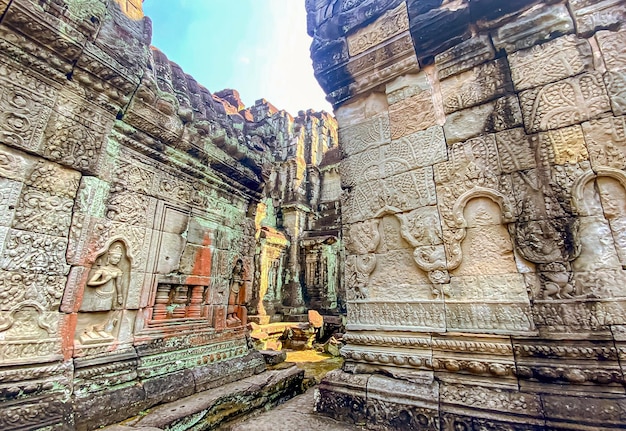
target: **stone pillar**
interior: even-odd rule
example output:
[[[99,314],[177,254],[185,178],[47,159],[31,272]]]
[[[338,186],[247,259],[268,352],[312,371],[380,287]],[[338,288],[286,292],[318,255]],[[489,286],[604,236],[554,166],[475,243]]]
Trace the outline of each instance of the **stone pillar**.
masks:
[[[142,6],[143,0],[114,0],[118,4],[123,12],[130,18],[136,20],[140,19],[144,16]]]
[[[311,50],[316,76],[335,108],[343,157],[341,163],[348,319],[343,369],[332,373],[321,383],[317,410],[376,429],[616,429],[623,425],[624,375],[619,359],[624,353],[626,314],[626,276],[621,258],[626,252],[621,225],[626,216],[624,73],[626,69],[626,32],[620,28],[626,16],[625,2],[577,0],[542,2],[384,0],[342,1],[307,1],[309,34],[315,38]]]

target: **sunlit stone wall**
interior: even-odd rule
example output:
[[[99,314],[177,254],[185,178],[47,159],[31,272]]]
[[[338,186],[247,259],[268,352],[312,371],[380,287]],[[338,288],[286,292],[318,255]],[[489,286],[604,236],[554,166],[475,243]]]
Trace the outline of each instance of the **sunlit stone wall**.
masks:
[[[311,50],[316,76],[335,107],[343,156],[341,167],[348,312],[344,370],[331,374],[320,387],[319,411],[367,425],[373,429],[617,429],[625,423],[624,373],[620,363],[626,351],[626,230],[626,130],[624,97],[626,61],[626,4],[622,1],[540,1],[307,0],[309,34],[314,37]]]
[[[266,183],[292,155],[280,153],[296,141],[309,155],[298,161],[300,183],[290,189],[300,197],[293,201],[305,207],[300,235],[311,229],[319,209],[321,187],[330,187],[320,169],[326,151],[337,146],[337,130],[331,115],[308,112],[296,119],[262,101],[248,109],[237,105],[233,90],[212,94],[150,44],[150,21],[141,17],[141,1],[91,0],[0,0],[0,429],[93,429],[134,416],[143,410],[266,370],[261,355],[249,349],[246,337],[247,310],[257,293],[262,222],[255,219],[257,210],[273,198]],[[294,261],[284,271],[299,281],[299,237],[295,237]],[[324,202],[336,202],[340,190],[336,187]],[[276,208],[288,200],[279,195]],[[288,186],[294,177],[284,176]],[[305,286],[297,284],[301,296]]]

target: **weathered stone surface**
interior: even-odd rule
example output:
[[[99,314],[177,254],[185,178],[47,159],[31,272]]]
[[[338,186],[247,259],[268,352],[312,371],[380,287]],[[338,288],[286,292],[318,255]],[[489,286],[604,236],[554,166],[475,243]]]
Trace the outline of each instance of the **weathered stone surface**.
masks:
[[[386,114],[381,116],[372,118],[359,124],[338,130],[340,135],[349,144],[342,149],[348,155],[359,153],[369,148],[376,147],[380,145],[391,141],[389,118]]]
[[[517,90],[523,90],[558,81],[583,72],[592,70],[593,64],[591,49],[587,41],[572,35],[568,35],[540,45],[535,46],[529,49],[515,52],[508,56],[513,81]]]
[[[585,140],[589,153],[589,157],[593,168],[597,169],[601,167],[611,167],[619,169],[626,168],[625,140],[626,126],[624,117],[611,117],[583,123],[582,127]]]
[[[477,36],[464,41],[436,56],[435,61],[440,79],[444,79],[470,69],[494,58],[495,54],[493,46],[490,39],[486,36]]]
[[[249,353],[245,329],[248,304],[262,305],[266,295],[257,293],[264,287],[271,295],[272,313],[282,313],[286,303],[300,313],[313,303],[318,309],[335,314],[345,308],[341,283],[340,220],[337,127],[329,113],[302,112],[295,118],[262,99],[246,109],[233,89],[211,94],[162,53],[149,47],[151,28],[138,0],[70,2],[0,2],[0,53],[0,281],[0,376],[3,401],[2,429],[91,429],[127,418],[143,409],[265,371],[263,357]],[[345,41],[327,45],[323,54],[338,51],[337,63],[348,57]],[[313,210],[321,223],[303,223]]]
[[[626,50],[623,43],[626,39],[626,32],[624,31],[617,32],[609,31],[599,31],[595,37],[598,40],[604,62],[608,70],[618,71],[626,68]]]
[[[604,84],[600,75],[596,73],[586,73],[576,77],[550,84],[520,93],[520,98],[526,131],[530,133],[564,127],[595,118],[610,109],[610,103]]]
[[[458,142],[468,139],[486,132],[495,132],[522,126],[522,114],[517,96],[507,96],[498,99],[492,102],[464,110],[455,112],[447,116],[444,128],[444,134],[449,145]]]
[[[624,313],[626,188],[623,104],[623,36],[616,23],[624,10],[622,2],[556,2],[479,0],[470,2],[408,2],[409,21],[422,71],[376,82],[380,85],[346,100],[346,106],[361,106],[360,120],[343,110],[336,118],[343,129],[368,120],[363,106],[375,107],[377,118],[390,118],[389,124],[368,122],[371,137],[388,132],[389,141],[362,139],[358,135],[340,134],[343,147],[359,149],[344,153],[341,184],[346,188],[343,218],[345,222],[347,318],[344,372],[329,376],[320,386],[319,411],[377,429],[430,428],[531,430],[619,428],[616,412],[623,401],[623,368],[619,364]],[[409,183],[389,181],[399,169],[409,174],[433,167],[435,200],[417,200],[394,193]],[[403,391],[408,382],[419,382],[419,388],[438,387],[438,391],[425,399]],[[404,163],[391,163],[386,150],[397,144]],[[415,36],[436,26],[439,33],[422,40]],[[468,25],[479,33],[463,42]],[[431,49],[435,55],[435,67],[427,65]],[[438,145],[441,124],[446,147]],[[378,92],[384,88],[387,104],[383,103]]]
[[[434,57],[454,45],[470,37],[469,26],[470,13],[468,4],[464,3],[450,7],[446,5],[426,11],[422,1],[411,0],[407,3],[408,9],[411,35],[413,39],[417,56],[421,64],[430,64]]]
[[[537,0],[513,0],[503,3],[497,0],[472,0],[469,6],[472,20],[478,21],[481,23],[497,20],[513,13],[521,11],[536,3],[538,3]]]
[[[341,165],[341,171],[344,185],[352,186],[366,182],[386,178],[422,167],[433,165],[446,159],[446,144],[444,139],[443,130],[440,126],[435,126],[426,130],[409,135],[381,146],[355,155],[344,160]],[[431,151],[423,151],[428,147]]]
[[[443,98],[444,111],[447,114],[480,104],[503,95],[512,91],[512,83],[510,80],[510,73],[506,64],[500,60],[496,60],[476,67],[471,70],[441,81],[440,86]]]
[[[310,388],[306,393],[287,402],[259,416],[235,424],[232,429],[234,431],[244,431],[252,429],[259,431],[286,431],[294,429],[298,429],[304,431],[324,429],[340,431],[357,431],[362,429],[360,426],[345,424],[338,421],[321,415],[315,411],[315,394],[316,388]]]
[[[214,427],[236,415],[245,414],[258,407],[275,405],[284,397],[292,396],[301,392],[301,384],[304,372],[294,366],[283,370],[274,370],[254,376],[214,389],[198,393],[171,403],[165,404],[153,409],[147,414],[141,416],[133,426],[162,428],[175,427],[186,430],[191,417],[197,427],[200,422],[203,427],[209,428]],[[226,410],[223,405],[229,406]]]
[[[599,29],[614,28],[623,23],[626,16],[626,12],[624,8],[624,2],[621,0],[605,0],[601,1],[579,0],[570,0],[569,2],[575,21],[577,33],[581,35],[588,35]]]
[[[433,126],[437,124],[437,120],[433,104],[432,93],[429,91],[421,91],[414,95],[400,101],[390,106],[389,113],[389,117],[391,133],[391,139],[398,139]]]
[[[534,136],[530,136],[526,134],[523,128],[516,128],[497,133],[495,135],[497,146],[498,155],[500,160],[500,164],[503,173],[510,173],[516,171],[524,171],[535,168],[537,164],[535,157],[535,150],[534,146],[535,142]]]
[[[388,11],[395,9],[405,2],[402,0],[374,0],[354,1],[348,0],[341,3],[340,13],[338,23],[344,33],[347,34],[351,32],[356,28],[361,27],[364,23],[368,23],[376,19]],[[328,28],[332,30],[332,25]]]
[[[626,71],[609,71],[604,76],[604,80],[611,103],[611,107],[613,111],[614,115],[622,115],[626,113]]]
[[[576,164],[588,160],[588,154],[583,135],[582,128],[577,125],[540,133],[538,134],[542,152],[544,152],[544,160],[548,159],[551,164]]]
[[[574,24],[570,15],[565,5],[546,5],[524,15],[517,20],[498,28],[493,35],[494,46],[498,49],[504,49],[508,54],[519,50],[529,48],[534,44],[552,39],[560,35],[571,33],[574,31]]]
[[[258,352],[263,356],[264,361],[268,365],[276,365],[281,363],[285,361],[286,357],[286,351],[263,350]]]
[[[356,32],[347,36],[347,43],[350,56],[354,56],[367,50],[390,38],[408,30],[409,23],[405,5],[401,4],[399,7],[384,14],[374,22],[365,28],[357,30]]]

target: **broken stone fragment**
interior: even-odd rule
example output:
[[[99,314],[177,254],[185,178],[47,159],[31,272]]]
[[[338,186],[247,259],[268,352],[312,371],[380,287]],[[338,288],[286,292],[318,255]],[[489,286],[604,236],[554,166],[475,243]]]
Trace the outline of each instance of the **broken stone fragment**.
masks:
[[[287,356],[286,351],[278,350],[280,351],[272,350],[261,350],[258,352],[262,354],[266,364],[271,366],[272,365],[276,365],[285,361]]]

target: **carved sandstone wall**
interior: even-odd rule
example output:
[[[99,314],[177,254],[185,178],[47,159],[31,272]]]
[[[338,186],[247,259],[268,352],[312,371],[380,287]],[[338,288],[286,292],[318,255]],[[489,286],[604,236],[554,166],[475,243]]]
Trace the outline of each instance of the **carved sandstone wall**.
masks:
[[[367,423],[370,429],[514,430],[523,429],[616,429],[624,426],[626,407],[623,360],[626,350],[626,235],[625,80],[626,2],[613,0],[532,1],[312,0],[306,2],[315,74],[335,107],[342,150],[341,179],[346,195],[343,207],[348,313],[344,369],[330,375],[322,385],[318,409],[337,417]]]
[[[290,157],[276,155],[297,138],[318,146],[317,159],[336,142],[336,127],[329,115],[308,113],[299,120],[274,111],[263,101],[249,109],[235,105],[234,91],[212,94],[150,45],[150,21],[141,17],[141,1],[87,0],[0,0],[0,429],[91,429],[124,419],[150,407],[262,371],[265,366],[260,355],[249,352],[245,329],[247,304],[254,296],[260,226],[255,221],[257,206],[266,202],[266,180]],[[315,214],[318,202],[338,200],[337,194],[320,201],[320,190],[331,186],[318,175],[314,189],[305,177],[297,190]],[[305,158],[299,169],[321,170],[319,161]],[[298,272],[298,258],[285,271]]]

